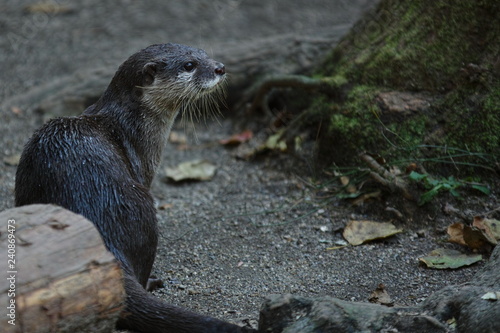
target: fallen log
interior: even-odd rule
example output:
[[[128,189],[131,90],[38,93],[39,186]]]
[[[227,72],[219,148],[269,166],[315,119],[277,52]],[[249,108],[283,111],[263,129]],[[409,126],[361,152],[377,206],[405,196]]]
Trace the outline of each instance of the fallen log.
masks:
[[[7,309],[7,316],[3,315],[0,324],[0,331],[12,333],[57,332],[108,332],[112,331],[124,304],[125,295],[122,280],[122,272],[113,255],[107,251],[98,231],[94,227],[92,223],[81,216],[54,205],[31,205],[7,210],[0,213],[0,219],[2,227],[0,238],[0,252],[2,256],[0,268],[2,277],[0,281],[0,302],[3,314]]]

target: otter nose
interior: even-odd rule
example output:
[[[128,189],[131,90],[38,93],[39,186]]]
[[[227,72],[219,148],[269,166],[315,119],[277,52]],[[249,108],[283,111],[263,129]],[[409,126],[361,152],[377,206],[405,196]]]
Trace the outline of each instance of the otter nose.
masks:
[[[215,74],[219,75],[221,76],[225,74],[225,68],[224,64],[220,63],[217,63],[216,66],[215,70]]]

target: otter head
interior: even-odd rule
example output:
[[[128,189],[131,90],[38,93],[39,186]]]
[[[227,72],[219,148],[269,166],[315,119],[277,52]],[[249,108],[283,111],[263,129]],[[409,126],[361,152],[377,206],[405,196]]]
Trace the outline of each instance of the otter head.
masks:
[[[224,65],[209,58],[205,51],[187,46],[176,44],[160,44],[150,46],[137,54],[141,60],[142,68],[140,68],[141,84],[137,88],[141,90],[137,96],[150,110],[161,114],[166,113],[174,115],[179,111],[184,113],[189,112],[192,118],[193,113],[200,113],[214,110],[212,106],[217,106],[217,103],[213,103],[217,98],[223,96],[223,84],[226,78]]]

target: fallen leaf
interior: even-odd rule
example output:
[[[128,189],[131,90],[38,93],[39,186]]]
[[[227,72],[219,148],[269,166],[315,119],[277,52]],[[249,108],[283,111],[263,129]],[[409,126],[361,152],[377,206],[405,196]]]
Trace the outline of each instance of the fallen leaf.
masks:
[[[172,143],[179,144],[183,144],[183,145],[187,144],[187,136],[183,133],[182,133],[175,131],[171,131],[170,135],[169,136],[169,142]]]
[[[261,140],[257,137],[254,141],[251,148],[247,145],[239,146],[236,156],[239,158],[246,160],[253,158],[258,155],[266,153],[273,150],[276,151],[285,151],[289,148],[286,143],[282,138],[284,131],[280,129],[276,134],[272,135],[266,139],[266,141]]]
[[[413,171],[416,171],[418,167],[416,163],[410,163],[410,164],[406,166],[405,173],[408,174]]]
[[[350,181],[349,177],[345,176],[341,176],[339,179],[342,185],[344,186],[348,185]]]
[[[65,5],[61,5],[54,2],[48,1],[43,1],[36,3],[32,4],[25,7],[26,12],[30,13],[31,14],[43,13],[48,14],[62,14],[69,13],[73,11],[73,8],[70,7]]]
[[[343,245],[341,246],[329,247],[325,249],[328,251],[340,249],[345,247],[348,245]]]
[[[450,225],[449,225],[447,229],[447,232],[450,237],[448,240],[450,242],[456,243],[464,246],[468,246],[466,244],[463,236],[464,230],[465,225],[462,223],[455,223]]]
[[[486,300],[495,301],[499,300],[500,298],[500,292],[488,292],[481,297],[481,298]]]
[[[328,232],[329,228],[327,227],[329,226],[323,225],[319,226],[314,226],[314,229],[317,230],[321,231],[322,232]]]
[[[173,204],[169,203],[166,203],[161,205],[157,208],[160,210],[164,210],[169,209],[173,207]]]
[[[272,150],[286,151],[287,147],[286,141],[282,140],[282,131],[279,132],[269,137],[262,148],[267,149],[265,148]]]
[[[476,227],[471,227],[466,225],[464,228],[464,240],[468,247],[472,249],[483,251],[490,252],[496,243],[496,241],[490,239],[484,232],[484,231]]]
[[[232,136],[227,139],[220,140],[219,143],[223,145],[236,145],[249,141],[253,136],[253,132],[249,130],[244,131],[244,132],[232,135]]]
[[[349,244],[348,242],[342,239],[337,239],[339,240],[335,240],[334,243],[336,245],[341,246],[345,247],[343,246],[348,246]]]
[[[281,130],[275,134],[268,137],[266,141],[256,145],[256,147],[252,148],[244,146],[240,146],[239,148],[244,148],[237,153],[237,157],[243,159],[247,160],[252,158],[260,154],[265,153],[269,151],[281,151],[283,152],[287,150],[287,144],[282,138],[284,132]]]
[[[482,230],[492,245],[496,245],[500,239],[500,221],[492,219],[482,218],[484,217],[475,216],[473,222],[473,226],[474,226]]]
[[[363,194],[352,200],[352,205],[355,206],[359,206],[363,204],[367,201],[371,199],[380,199],[381,195],[382,192],[379,190],[377,191]]]
[[[429,255],[418,259],[422,262],[429,268],[442,269],[454,269],[459,268],[464,266],[468,266],[482,260],[482,255],[478,254],[470,255],[464,254],[458,251],[454,250],[440,248],[432,251]]]
[[[12,113],[17,114],[15,115],[19,115],[23,113],[22,112],[21,108],[14,106],[11,109]]]
[[[465,225],[461,223],[455,223],[449,226],[447,231],[450,236],[449,241],[455,243],[477,250],[484,252],[489,252],[497,243],[497,241],[486,224],[483,223],[481,218],[474,219],[473,226]]]
[[[375,303],[388,306],[393,306],[394,303],[389,295],[385,289],[384,283],[383,285],[382,283],[378,285],[378,286],[371,294],[368,300],[372,303]]]
[[[238,159],[247,160],[248,160],[254,157],[258,152],[256,148],[248,146],[249,145],[239,145],[237,149],[235,155]]]
[[[384,238],[391,236],[398,233],[400,233],[404,230],[396,228],[392,223],[383,223],[371,221],[365,221],[351,220],[344,229],[343,233],[343,237],[352,245],[359,245],[368,241]]]
[[[447,320],[446,321],[446,322],[450,329],[453,329],[454,332],[455,329],[457,324],[456,320],[457,319],[453,317]]]
[[[19,163],[21,156],[20,154],[13,154],[15,155],[6,156],[3,160],[6,165],[13,166],[17,166]]]
[[[215,174],[216,168],[213,164],[205,160],[194,160],[179,164],[176,168],[166,168],[166,176],[176,181],[189,180],[208,180],[212,179]]]
[[[359,192],[355,185],[351,184],[350,183],[350,178],[346,176],[341,176],[339,179],[342,185],[343,186],[344,186],[346,192],[352,194]]]

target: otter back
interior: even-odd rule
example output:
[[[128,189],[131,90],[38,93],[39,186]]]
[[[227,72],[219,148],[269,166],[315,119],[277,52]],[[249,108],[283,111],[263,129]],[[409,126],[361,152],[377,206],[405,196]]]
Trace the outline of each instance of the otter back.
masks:
[[[119,141],[119,136],[113,137],[112,133],[118,133],[110,121],[103,116],[83,116],[71,118],[63,118],[52,120],[35,133],[26,146],[18,168],[16,180],[16,207],[34,203],[50,203],[59,205],[84,216],[95,224],[102,236],[108,249],[122,262],[126,263],[142,285],[146,284],[155,255],[157,239],[156,214],[151,196],[148,190],[138,182],[132,171],[132,167]],[[18,184],[30,184],[31,186],[23,186]]]

